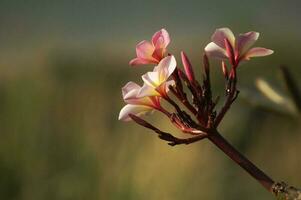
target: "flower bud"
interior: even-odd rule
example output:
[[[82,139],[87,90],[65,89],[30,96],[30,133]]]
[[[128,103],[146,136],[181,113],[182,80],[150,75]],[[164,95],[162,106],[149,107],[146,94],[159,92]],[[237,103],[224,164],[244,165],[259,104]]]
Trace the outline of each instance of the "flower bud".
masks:
[[[195,78],[191,63],[190,62],[185,53],[182,50],[181,55],[182,61],[184,69],[188,79],[189,79],[190,82],[195,82]]]

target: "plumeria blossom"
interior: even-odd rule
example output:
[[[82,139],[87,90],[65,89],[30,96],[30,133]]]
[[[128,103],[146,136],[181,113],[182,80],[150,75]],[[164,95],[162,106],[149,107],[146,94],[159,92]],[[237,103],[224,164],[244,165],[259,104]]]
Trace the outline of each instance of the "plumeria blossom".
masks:
[[[137,58],[135,58],[130,61],[130,65],[135,66],[133,65],[150,64],[157,64],[164,58],[168,44],[170,43],[170,38],[168,32],[164,29],[162,29],[158,31],[152,36],[152,38],[151,42],[144,40],[139,43],[136,47],[136,50]]]
[[[260,47],[256,47],[252,48],[251,47],[257,40],[259,36],[259,32],[253,32],[253,31],[241,34],[236,38],[232,32],[229,28],[220,28],[215,31],[211,38],[212,42],[208,44],[205,48],[205,53],[209,56],[222,59],[229,59],[231,63],[237,67],[240,61],[248,60],[252,57],[257,57],[266,56],[272,54],[273,52],[272,50]]]
[[[119,120],[128,121],[132,120],[131,119],[128,114],[133,114],[137,116],[139,116],[150,112],[154,110],[154,109],[161,110],[160,99],[160,97],[153,96],[151,97],[138,97],[138,94],[141,89],[141,87],[137,84],[133,82],[128,82],[122,89],[122,95],[124,100],[127,104],[121,110],[119,114]]]
[[[174,56],[168,56],[163,59],[160,62],[154,69],[152,72],[148,72],[142,76],[143,82],[144,80],[144,84],[143,86],[139,92],[138,96],[140,97],[153,96],[163,96],[163,97],[167,94],[168,90],[168,86],[174,84],[174,80],[168,80],[169,78],[176,68],[177,62],[176,64],[176,60]]]

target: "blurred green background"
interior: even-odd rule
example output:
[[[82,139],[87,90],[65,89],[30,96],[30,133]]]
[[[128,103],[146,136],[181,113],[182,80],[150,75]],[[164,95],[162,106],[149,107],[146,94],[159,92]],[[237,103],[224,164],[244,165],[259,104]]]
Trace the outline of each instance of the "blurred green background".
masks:
[[[301,30],[300,21],[301,1],[247,0],[210,1],[200,0],[191,1],[169,0],[162,1],[72,0],[49,1],[39,0],[0,0],[0,200],[63,200],[100,199],[107,200],[122,199],[126,200],[229,199],[233,200],[274,199],[260,185],[210,143],[206,141],[187,146],[179,146],[172,148],[145,129],[133,123],[125,123],[117,120],[119,112],[123,105],[120,89],[129,79],[141,83],[140,75],[151,68],[129,68],[128,61],[135,56],[135,46],[139,41],[150,38],[154,32],[164,27],[168,30],[172,38],[169,50],[179,58],[179,50],[185,50],[196,68],[200,68],[203,47],[210,41],[210,37],[216,28],[227,26],[237,33],[253,30],[261,33],[257,46],[272,48],[275,52],[272,56],[251,60],[239,69],[241,95],[223,122],[220,131],[242,152],[276,180],[284,180],[295,186],[301,186],[300,117],[284,111],[279,113],[280,105],[276,105],[261,96],[254,86],[255,78],[262,77],[274,84],[281,91],[288,96],[277,66],[284,64],[288,66],[300,85],[301,61]],[[222,94],[223,82],[221,73],[217,62],[212,62],[213,80],[217,91],[214,95]],[[177,132],[164,117],[157,113],[147,118],[163,130]]]

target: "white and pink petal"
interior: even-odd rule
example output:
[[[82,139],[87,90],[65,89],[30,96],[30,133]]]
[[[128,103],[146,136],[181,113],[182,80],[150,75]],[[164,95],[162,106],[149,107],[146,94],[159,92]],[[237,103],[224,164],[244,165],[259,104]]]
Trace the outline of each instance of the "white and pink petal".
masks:
[[[226,50],[222,48],[213,42],[210,43],[206,46],[204,50],[205,50],[207,56],[216,58],[220,59],[224,59],[227,58],[227,54]]]
[[[128,99],[135,98],[137,95],[141,87],[137,84],[131,81],[132,82],[128,82],[122,89],[122,94],[124,100]]]
[[[239,35],[236,40],[236,48],[235,50],[241,55],[245,54],[250,47],[256,42],[259,36],[259,33],[257,32],[252,32],[254,31],[250,32],[249,32],[242,34]]]
[[[129,121],[132,119],[129,116],[129,114],[133,114],[139,116],[140,116],[149,112],[153,110],[153,108],[148,106],[140,105],[134,105],[128,104],[123,107],[120,112],[119,115],[118,119],[124,121]]]
[[[270,49],[259,47],[255,47],[251,49],[244,55],[244,59],[247,60],[248,60],[252,57],[260,57],[267,56],[273,54],[274,51]]]
[[[150,86],[154,88],[155,88],[159,85],[161,84],[160,81],[160,73],[158,71],[155,71],[151,72],[147,72],[146,74],[142,75],[142,79],[146,85]]]
[[[157,96],[161,96],[159,92],[155,89],[159,86],[155,87],[151,86],[145,83],[141,88],[137,96],[140,98],[146,97]]]
[[[177,65],[176,60],[174,56],[168,56],[161,60],[157,67],[155,67],[154,71],[159,72],[159,76],[160,84],[166,81],[174,71],[175,70]]]
[[[234,48],[235,42],[235,37],[232,31],[228,28],[218,28],[214,33],[211,38],[213,42],[217,45],[222,48],[225,48],[225,39],[227,39]]]

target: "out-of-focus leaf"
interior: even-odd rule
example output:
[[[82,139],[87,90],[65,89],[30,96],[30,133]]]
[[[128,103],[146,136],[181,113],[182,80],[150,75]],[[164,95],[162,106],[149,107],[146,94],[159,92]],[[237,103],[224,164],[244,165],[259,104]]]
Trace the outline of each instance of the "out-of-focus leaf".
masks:
[[[275,104],[276,104],[277,107],[281,107],[289,112],[293,114],[297,114],[297,109],[295,105],[291,99],[287,96],[278,91],[275,86],[272,86],[272,84],[261,78],[258,78],[255,83],[256,86],[261,93],[268,99]]]
[[[290,71],[289,71],[287,67],[283,66],[280,67],[280,68],[285,82],[288,90],[291,96],[293,101],[299,112],[301,112],[301,94],[298,86]]]
[[[277,104],[271,101],[260,93],[258,90],[253,90],[249,88],[241,88],[240,93],[240,99],[241,99],[248,103],[252,106],[260,108],[266,110],[270,112],[273,112],[278,114],[282,114],[289,115],[291,116],[295,114],[288,110],[284,107]]]

